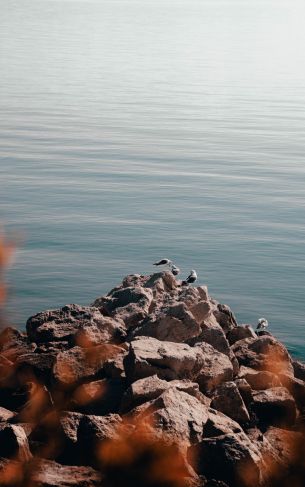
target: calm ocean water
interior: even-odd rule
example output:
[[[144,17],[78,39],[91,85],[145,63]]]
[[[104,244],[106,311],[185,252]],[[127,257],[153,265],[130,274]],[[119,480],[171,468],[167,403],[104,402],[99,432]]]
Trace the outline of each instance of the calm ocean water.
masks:
[[[284,341],[294,354],[305,358],[304,242],[305,124],[304,2],[293,0],[225,0],[58,1],[46,0],[0,0],[0,152],[0,218],[7,230],[23,232],[23,243],[18,251],[16,263],[9,273],[11,296],[7,311],[10,320],[22,327],[27,317],[38,311],[72,302],[86,304],[118,283],[126,273],[151,273],[151,262],[162,257],[172,258],[185,274],[192,268],[197,269],[200,283],[208,285],[211,294],[230,305],[240,321],[255,323],[258,317],[266,316],[275,335]]]

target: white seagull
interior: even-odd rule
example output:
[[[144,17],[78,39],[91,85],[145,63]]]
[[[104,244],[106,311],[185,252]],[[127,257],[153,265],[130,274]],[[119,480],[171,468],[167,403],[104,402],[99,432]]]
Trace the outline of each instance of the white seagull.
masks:
[[[197,280],[197,274],[195,270],[191,270],[190,274],[189,275],[186,279],[186,280],[182,282],[182,285],[185,285],[193,283]]]
[[[174,276],[176,276],[180,273],[180,269],[178,267],[173,264],[171,267],[171,271]]]
[[[263,331],[267,328],[269,324],[267,320],[268,319],[262,318],[261,317],[258,321],[256,331]]]
[[[156,266],[161,266],[166,265],[170,267],[172,265],[172,261],[168,259],[162,259],[159,261],[154,263],[153,265]]]

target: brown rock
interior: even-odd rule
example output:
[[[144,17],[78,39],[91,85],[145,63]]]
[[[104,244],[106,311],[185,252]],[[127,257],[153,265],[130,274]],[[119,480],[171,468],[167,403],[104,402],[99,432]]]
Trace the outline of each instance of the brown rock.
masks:
[[[27,336],[23,333],[16,329],[11,327],[8,327],[1,331],[0,336],[0,347],[1,357],[15,363],[16,358],[20,355],[26,353],[31,352],[35,349],[36,345],[35,344],[31,344]]]
[[[240,364],[252,368],[259,370],[266,370],[275,374],[282,373],[288,373],[289,375],[293,375],[293,369],[289,355],[285,347],[273,337],[267,336],[257,337],[257,339],[251,338],[237,341],[232,347],[234,353]]]
[[[227,382],[218,386],[215,392],[211,403],[211,407],[218,410],[222,412],[237,422],[241,424],[247,423],[250,419],[249,414],[247,409],[236,385],[234,382]]]
[[[77,434],[77,439],[81,452],[81,457],[84,464],[91,465],[95,465],[98,463],[97,456],[99,452],[99,448],[102,442],[109,439],[114,439],[118,438],[118,429],[122,422],[121,417],[115,413],[107,416],[83,415],[80,421]]]
[[[281,382],[277,376],[271,372],[265,371],[256,370],[245,366],[241,366],[239,373],[239,378],[244,378],[248,383],[252,389],[257,390],[262,390],[274,387],[281,386]]]
[[[104,344],[88,349],[84,349],[80,347],[74,347],[68,350],[59,353],[56,358],[53,368],[53,376],[57,383],[67,387],[86,380],[93,379],[102,369],[104,364],[108,359],[112,358],[121,353],[121,349],[114,345],[108,344]]]
[[[66,341],[71,342],[78,329],[86,325],[95,324],[98,326],[99,323],[103,324],[105,319],[99,310],[93,307],[85,307],[74,304],[67,305],[60,309],[46,311],[35,315],[29,318],[26,325],[27,332],[30,339],[35,342],[40,343],[59,341]]]
[[[108,300],[103,303],[104,306],[108,312],[108,313],[112,314],[117,308],[121,308],[133,303],[135,303],[142,307],[143,309],[148,310],[153,298],[153,292],[149,289],[145,289],[142,287],[126,287],[119,289],[115,290],[108,295]],[[100,301],[96,300],[93,306],[98,306],[99,302]]]
[[[197,322],[200,324],[210,315],[212,308],[211,309],[211,304],[207,301],[199,301],[199,302],[193,305],[189,308],[189,310],[192,314]]]
[[[280,466],[284,467],[286,470],[294,464],[299,454],[299,452],[303,450],[304,438],[302,434],[298,432],[282,429],[271,427],[265,432],[264,436],[268,441],[271,448],[276,454],[276,464],[274,465],[272,470],[274,471],[278,470]]]
[[[218,322],[221,326],[226,334],[233,328],[237,326],[237,322],[235,317],[232,311],[229,306],[222,304],[218,304],[217,308],[214,312],[214,314]]]
[[[222,353],[216,350],[210,345],[206,343],[202,343],[194,347],[194,350],[199,349],[203,355],[203,363],[200,372],[196,378],[196,382],[198,382],[200,390],[205,393],[209,393],[216,387],[223,382],[232,380],[233,376],[233,367],[229,358]]]
[[[241,378],[237,379],[235,379],[235,383],[238,389],[240,394],[242,397],[245,404],[248,409],[253,399],[252,392],[252,390],[249,384],[245,379]]]
[[[0,423],[0,457],[17,459],[20,461],[29,461],[32,456],[30,452],[28,441],[27,437],[24,430],[21,426],[4,423]]]
[[[144,404],[135,410],[134,415],[140,422],[143,417],[147,420],[152,423],[155,429],[160,432],[161,438],[164,437],[182,445],[197,442],[202,439],[203,428],[208,418],[208,408],[196,399],[183,391],[179,391],[175,388],[169,388],[156,399]]]
[[[299,408],[302,409],[305,407],[305,382],[301,380],[286,374],[280,374],[279,377],[280,384],[287,388],[290,393],[294,398]]]
[[[276,387],[260,391],[253,392],[253,409],[260,421],[263,425],[267,424],[268,425],[283,427],[289,426],[294,424],[296,419],[296,407],[294,399],[286,388],[282,387]]]
[[[55,354],[49,353],[40,353],[32,352],[30,353],[22,354],[18,356],[15,363],[16,371],[21,383],[32,380],[37,380],[43,383],[49,384],[51,378],[52,368],[55,361]]]
[[[237,326],[233,328],[228,332],[227,337],[228,340],[230,344],[231,345],[240,340],[248,338],[257,338],[257,336],[252,328],[248,325],[240,325],[242,326]]]
[[[216,322],[212,324],[206,321],[201,323],[201,331],[200,335],[187,342],[191,345],[194,345],[203,342],[207,343],[211,345],[218,351],[225,354],[225,355],[230,356],[230,349],[229,344],[222,329],[218,323]]]
[[[301,362],[302,361],[293,360],[292,363],[294,371],[295,378],[305,381],[305,363]]]
[[[188,312],[184,304],[180,303],[167,308],[165,312],[159,314],[157,319],[147,322],[141,327],[137,333],[139,335],[153,337],[161,341],[179,342],[183,342],[195,336],[199,335],[200,331],[200,326],[194,318],[192,314]]]
[[[146,402],[155,399],[165,391],[173,387],[179,390],[187,393],[195,397],[203,403],[208,405],[208,399],[200,393],[198,384],[187,380],[179,380],[167,381],[160,379],[155,375],[137,381],[130,385],[123,396],[121,409],[125,412]]]
[[[261,485],[263,478],[261,469],[262,459],[261,455],[255,444],[251,443],[246,434],[242,432],[234,434],[228,434],[210,438],[206,438],[201,441],[199,445],[191,449],[191,457],[194,456],[198,461],[196,468],[197,472],[211,478],[222,480],[235,487],[251,487]]]
[[[203,429],[203,438],[210,437],[215,437],[230,434],[239,433],[243,431],[240,425],[235,421],[230,418],[224,414],[212,408],[208,408],[208,419]]]
[[[75,409],[85,414],[98,415],[106,415],[112,413],[117,413],[120,409],[123,395],[126,389],[126,385],[124,379],[117,378],[119,379],[103,379],[82,384],[74,390],[71,400],[71,408]]]
[[[101,487],[101,474],[90,467],[80,466],[64,466],[49,460],[40,460],[35,466],[31,479],[31,485],[39,487]]]
[[[197,377],[201,369],[204,364],[203,353],[199,347],[193,348],[186,344],[170,342],[160,341],[154,338],[146,337],[137,337],[139,338],[131,342],[129,352],[124,361],[125,372],[127,378],[130,382],[156,374],[159,378],[167,380],[172,380],[180,378],[193,379]]]
[[[94,322],[82,323],[78,329],[74,336],[74,343],[86,348],[105,343],[116,343],[118,344],[123,342],[126,336],[126,329],[123,320],[118,318],[114,319],[110,317],[106,317],[102,316]]]
[[[3,407],[0,407],[0,422],[7,422],[14,418],[14,417],[16,414],[16,413],[9,410]]]

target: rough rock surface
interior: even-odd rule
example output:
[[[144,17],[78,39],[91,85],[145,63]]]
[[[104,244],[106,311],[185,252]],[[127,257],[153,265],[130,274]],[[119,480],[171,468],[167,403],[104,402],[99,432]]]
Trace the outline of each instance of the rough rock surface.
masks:
[[[15,472],[19,475],[9,485],[20,487],[27,485],[51,487],[114,487],[121,485],[148,487],[289,487],[295,481],[289,477],[292,472],[303,480],[296,485],[305,485],[305,467],[301,456],[305,427],[305,364],[292,359],[284,346],[268,332],[257,335],[249,325],[239,325],[229,306],[218,302],[210,296],[206,286],[183,286],[169,271],[146,275],[125,276],[122,282],[107,294],[96,299],[92,306],[67,305],[60,309],[38,313],[27,321],[25,334],[10,327],[0,332],[0,485],[4,477]]]
[[[211,407],[218,410],[222,412],[237,422],[241,424],[247,423],[250,419],[249,413],[239,392],[237,385],[233,382],[226,382],[219,386],[214,393],[214,395],[211,403]]]

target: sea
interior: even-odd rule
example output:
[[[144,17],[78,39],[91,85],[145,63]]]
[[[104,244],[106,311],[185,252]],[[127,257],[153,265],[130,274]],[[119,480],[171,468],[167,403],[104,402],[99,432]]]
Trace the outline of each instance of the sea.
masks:
[[[208,286],[210,295],[231,307],[239,322],[255,325],[260,317],[268,318],[270,331],[284,342],[293,356],[305,359],[305,61],[305,2],[297,0],[12,0],[0,0],[0,219],[3,231],[19,242],[15,262],[5,275],[10,288],[5,320],[23,329],[28,317],[42,310],[56,308],[68,303],[88,304],[121,282],[124,275],[136,273],[147,274],[154,272],[152,262],[162,258],[171,258],[185,277],[192,268],[197,270],[199,284]]]

